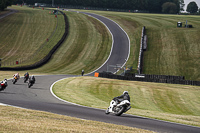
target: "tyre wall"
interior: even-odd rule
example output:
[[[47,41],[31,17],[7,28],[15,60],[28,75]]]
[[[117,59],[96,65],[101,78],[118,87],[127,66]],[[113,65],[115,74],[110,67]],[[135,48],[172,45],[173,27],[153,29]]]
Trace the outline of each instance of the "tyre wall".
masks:
[[[150,82],[163,83],[176,84],[189,85],[200,86],[200,81],[185,80],[184,76],[180,76],[164,75],[155,75],[139,74],[126,74],[125,76],[117,75],[110,73],[105,72],[101,72],[100,74],[99,72],[99,77],[114,79],[125,80],[139,81],[146,82]]]

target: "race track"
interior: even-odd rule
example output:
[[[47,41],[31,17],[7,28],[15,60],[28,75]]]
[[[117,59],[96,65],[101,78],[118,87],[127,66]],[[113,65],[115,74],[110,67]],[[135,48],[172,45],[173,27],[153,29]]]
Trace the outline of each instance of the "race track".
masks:
[[[46,111],[58,114],[70,116],[79,118],[117,124],[144,129],[160,132],[193,133],[200,133],[200,128],[178,124],[172,123],[146,118],[130,115],[123,114],[122,116],[106,115],[104,110],[99,109],[95,109],[76,105],[62,101],[61,101],[56,98],[51,94],[50,89],[51,85],[56,81],[63,78],[74,77],[73,75],[50,75],[46,76],[36,76],[36,83],[29,89],[27,83],[23,83],[23,81],[21,78],[14,86],[10,80],[8,82],[8,86],[5,91],[0,92],[0,103],[16,106],[24,108],[37,110]],[[129,40],[125,33],[117,24],[110,20],[100,16],[92,14],[88,14],[97,18],[106,24],[113,36],[114,41],[113,44],[113,48],[109,58],[97,71],[106,71],[106,64],[124,64],[129,55]],[[93,72],[88,75],[92,75],[95,73]],[[115,71],[114,69],[110,71]]]

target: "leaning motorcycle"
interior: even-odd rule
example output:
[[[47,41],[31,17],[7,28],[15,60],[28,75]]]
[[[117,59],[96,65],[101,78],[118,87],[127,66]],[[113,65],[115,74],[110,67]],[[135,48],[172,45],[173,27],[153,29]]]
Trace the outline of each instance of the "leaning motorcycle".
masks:
[[[1,82],[0,85],[0,91],[4,90],[5,88],[6,90],[7,85],[6,84]]]
[[[32,85],[33,87],[34,81],[29,80],[28,84],[28,88],[30,88]]]
[[[17,81],[18,80],[16,76],[12,79],[13,84],[15,84]]]
[[[116,115],[117,116],[119,116],[126,112],[131,108],[130,103],[128,100],[124,100],[120,102],[116,100],[113,99],[110,103],[110,105],[107,109],[105,113],[107,114],[112,113]]]
[[[26,83],[27,79],[28,81],[29,75],[25,75],[24,78],[24,83]]]

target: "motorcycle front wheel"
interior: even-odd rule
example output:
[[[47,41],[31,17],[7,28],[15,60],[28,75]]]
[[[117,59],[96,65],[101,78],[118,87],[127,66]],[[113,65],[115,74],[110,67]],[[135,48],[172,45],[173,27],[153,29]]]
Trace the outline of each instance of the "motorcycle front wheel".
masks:
[[[28,88],[29,88],[33,85],[31,83],[28,83]]]
[[[110,113],[108,108],[105,112],[105,114],[109,114]]]
[[[16,83],[16,79],[14,79],[12,81],[14,85]]]

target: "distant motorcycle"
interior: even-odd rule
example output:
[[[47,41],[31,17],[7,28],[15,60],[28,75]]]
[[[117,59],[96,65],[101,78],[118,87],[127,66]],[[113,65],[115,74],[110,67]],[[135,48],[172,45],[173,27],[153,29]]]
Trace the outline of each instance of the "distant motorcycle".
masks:
[[[27,83],[25,82],[29,79],[29,75],[25,75],[24,78],[24,83]]]
[[[32,76],[29,78],[28,87],[29,89],[32,85],[33,87],[33,85],[35,82],[35,78],[36,77]]]
[[[16,83],[18,79],[17,79],[16,75],[15,77],[13,77],[12,81],[14,85]]]
[[[32,85],[33,86],[34,83],[31,81],[29,81],[28,86],[29,89]]]
[[[119,116],[126,112],[131,108],[130,103],[128,100],[124,100],[120,102],[114,99],[110,102],[110,105],[107,109],[105,113],[107,114],[112,113],[116,115],[117,116]]]
[[[7,86],[7,83],[5,83],[1,82],[0,85],[0,91],[5,90]]]

